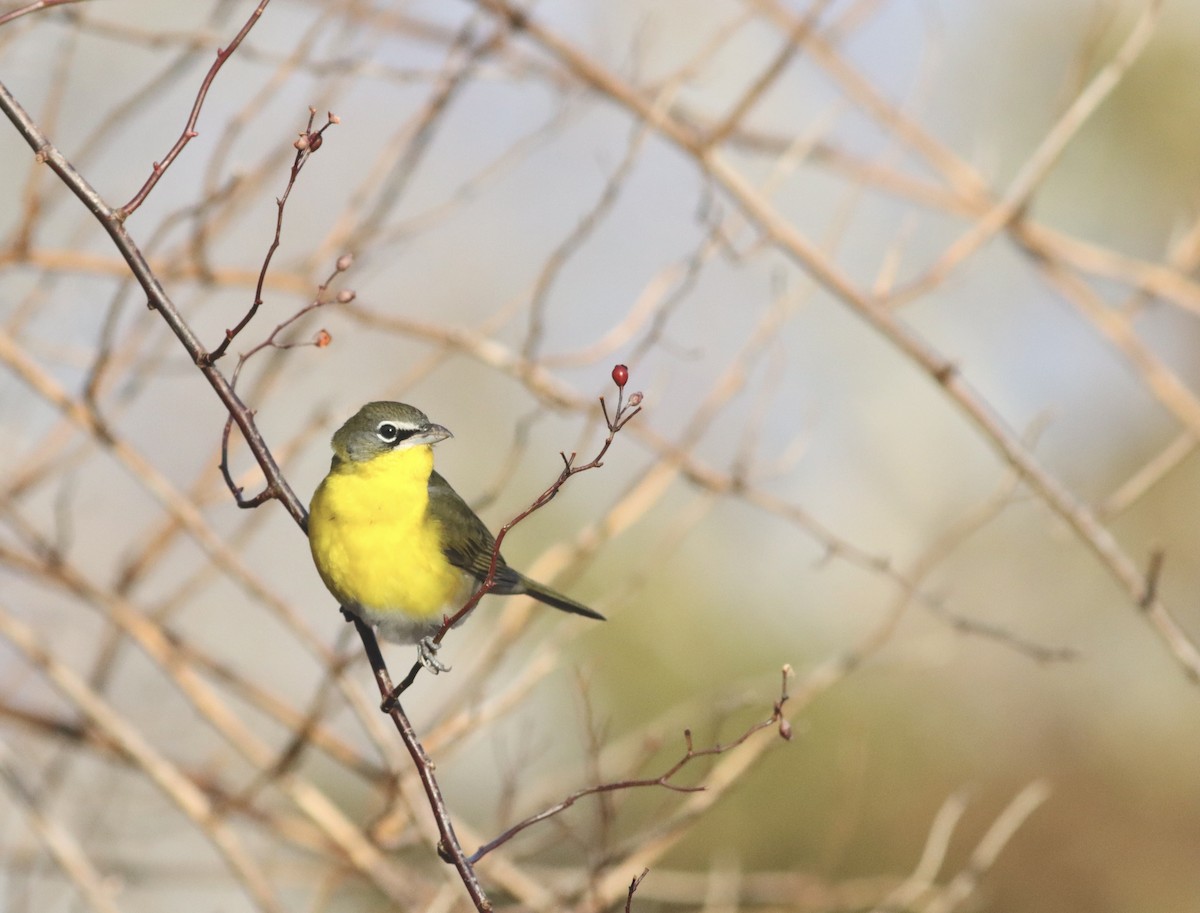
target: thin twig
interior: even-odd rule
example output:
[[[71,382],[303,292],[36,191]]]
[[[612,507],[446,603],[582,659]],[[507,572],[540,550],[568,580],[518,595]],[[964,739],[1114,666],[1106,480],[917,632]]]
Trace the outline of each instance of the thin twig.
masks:
[[[1136,605],[1144,594],[1142,571],[1087,505],[1023,445],[1004,420],[962,374],[955,363],[899,318],[892,308],[858,287],[838,265],[826,258],[733,163],[703,145],[694,126],[657,107],[636,88],[548,26],[506,0],[474,0],[478,4],[526,36],[570,70],[577,78],[639,117],[693,158],[769,241],[831,295],[859,317],[938,386],[1004,461],[1019,472],[1035,494],[1066,523]],[[851,70],[834,50],[813,32],[808,50],[862,95],[865,102],[906,140],[921,144],[922,152],[972,199],[987,193],[978,177],[945,147],[911,130],[858,73]],[[1142,612],[1189,680],[1200,684],[1200,649],[1158,598]]]
[[[152,165],[151,175],[130,201],[113,211],[113,217],[119,222],[123,222],[140,207],[166,171],[190,141],[200,134],[195,129],[208,91],[219,71],[259,20],[270,0],[262,0],[234,38],[224,49],[218,49],[216,59],[209,69],[199,89],[183,131],[161,162],[155,161]]]
[[[399,702],[373,629],[356,615],[347,612],[346,616],[354,625],[360,637],[384,704],[385,711],[392,718],[417,771],[435,820],[440,837],[438,852],[443,859],[455,866],[477,910],[486,913],[493,908],[474,872],[472,861],[466,856],[456,835],[445,801],[433,772],[433,765],[426,754],[405,711]]]
[[[0,15],[0,27],[15,19],[30,13],[53,7],[82,2],[84,0],[38,0]]]
[[[471,862],[476,862],[526,829],[561,813],[581,799],[588,796],[649,787],[661,787],[678,793],[692,793],[705,791],[705,786],[681,786],[671,782],[672,778],[697,758],[716,756],[737,748],[757,733],[773,726],[778,726],[779,735],[787,741],[793,736],[791,726],[783,714],[783,707],[789,698],[788,682],[791,672],[790,667],[783,667],[780,695],[773,705],[771,716],[752,725],[731,742],[702,749],[694,749],[691,729],[684,729],[685,752],[673,765],[657,777],[629,779],[596,785],[576,791],[557,803],[517,823],[477,850],[469,857]]]
[[[276,896],[270,881],[231,826],[216,815],[208,797],[130,723],[101,698],[71,669],[57,660],[31,628],[19,620],[4,606],[0,606],[0,635],[28,662],[35,667],[99,730],[105,733],[118,747],[120,751],[133,759],[148,777],[211,842],[263,911],[282,913],[284,907]]]
[[[278,499],[302,528],[306,527],[307,513],[302,503],[285,480],[275,459],[254,423],[252,412],[240,399],[224,375],[213,365],[208,363],[208,353],[164,288],[137,245],[127,231],[117,210],[112,208],[49,140],[4,84],[0,82],[0,108],[34,151],[39,161],[49,166],[66,186],[101,223],[144,292],[149,306],[158,312],[233,417],[256,460],[262,468],[273,497]]]
[[[244,365],[257,354],[267,348],[282,350],[308,346],[323,348],[329,345],[333,338],[325,329],[319,330],[311,340],[291,343],[280,343],[275,340],[281,332],[309,313],[332,302],[343,304],[353,301],[355,294],[352,290],[344,289],[331,299],[326,297],[326,293],[336,277],[349,268],[353,261],[353,256],[346,254],[337,259],[334,269],[318,287],[312,300],[274,328],[267,338],[240,356],[230,378],[230,385],[235,389]],[[219,466],[222,476],[238,507],[246,509],[254,508],[275,496],[269,486],[252,498],[244,498],[243,489],[233,478],[229,465],[229,443],[234,421],[231,413],[226,419],[221,438],[221,457]],[[245,325],[251,315],[249,313],[238,329]],[[277,226],[276,244],[279,238]]]
[[[625,913],[631,913],[633,897],[650,870],[645,867],[640,874],[631,880],[628,890],[625,905]]]
[[[323,144],[323,134],[331,126],[340,122],[337,116],[329,112],[325,125],[315,132],[312,127],[317,111],[311,107],[307,126],[294,144],[296,152],[284,193],[276,201],[277,212],[274,235],[260,269],[252,304],[237,324],[231,329],[226,330],[222,342],[206,356],[209,364],[214,363],[224,355],[233,339],[249,324],[263,303],[263,289],[272,259],[281,242],[284,213],[286,205],[300,172],[309,159]]]

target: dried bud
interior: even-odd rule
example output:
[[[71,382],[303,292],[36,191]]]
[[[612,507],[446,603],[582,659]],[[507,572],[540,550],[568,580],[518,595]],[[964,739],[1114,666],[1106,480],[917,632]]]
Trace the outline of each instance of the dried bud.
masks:
[[[623,388],[628,381],[629,373],[628,369],[624,364],[619,364],[613,367],[611,376],[615,384],[619,387]]]
[[[331,112],[327,113],[328,122],[331,124],[336,125],[341,123],[339,116]]]
[[[332,336],[324,329],[320,329],[314,337],[314,345],[319,348],[324,348],[331,344],[332,340]]]
[[[643,399],[643,395],[640,391],[632,393],[627,401],[629,406],[636,407],[640,405]]]
[[[354,300],[356,296],[356,292],[351,289],[345,289],[338,292],[336,299],[337,303],[346,304]]]
[[[313,152],[317,151],[323,143],[323,138],[321,134],[315,132],[308,135],[309,146],[309,150]]]
[[[309,146],[309,139],[307,134],[302,134],[293,144],[294,148],[300,151],[308,150]]]
[[[347,253],[340,256],[336,262],[336,269],[339,271],[347,271],[353,263],[354,259],[354,255],[350,253]]]
[[[792,739],[793,731],[789,720],[782,718],[779,723],[779,733],[782,738],[789,741]]]

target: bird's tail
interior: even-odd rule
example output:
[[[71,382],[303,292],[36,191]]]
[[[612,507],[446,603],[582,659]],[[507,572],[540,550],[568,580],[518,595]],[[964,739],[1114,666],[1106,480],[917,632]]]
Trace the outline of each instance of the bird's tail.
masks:
[[[542,584],[521,575],[521,583],[526,594],[543,603],[562,611],[598,620],[606,620],[603,615]]]

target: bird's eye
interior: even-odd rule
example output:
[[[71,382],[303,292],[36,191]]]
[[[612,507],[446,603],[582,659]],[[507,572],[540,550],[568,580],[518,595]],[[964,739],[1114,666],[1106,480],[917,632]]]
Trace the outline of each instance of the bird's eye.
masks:
[[[409,426],[402,426],[387,419],[379,423],[376,428],[376,434],[380,441],[391,447],[395,447],[417,433],[417,428]]]

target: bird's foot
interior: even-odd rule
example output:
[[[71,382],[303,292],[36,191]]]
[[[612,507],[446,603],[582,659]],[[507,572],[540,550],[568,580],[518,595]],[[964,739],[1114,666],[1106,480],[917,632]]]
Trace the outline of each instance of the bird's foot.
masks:
[[[436,655],[441,645],[431,637],[427,636],[418,641],[418,654],[420,663],[433,674],[450,671],[450,667],[441,662]]]

